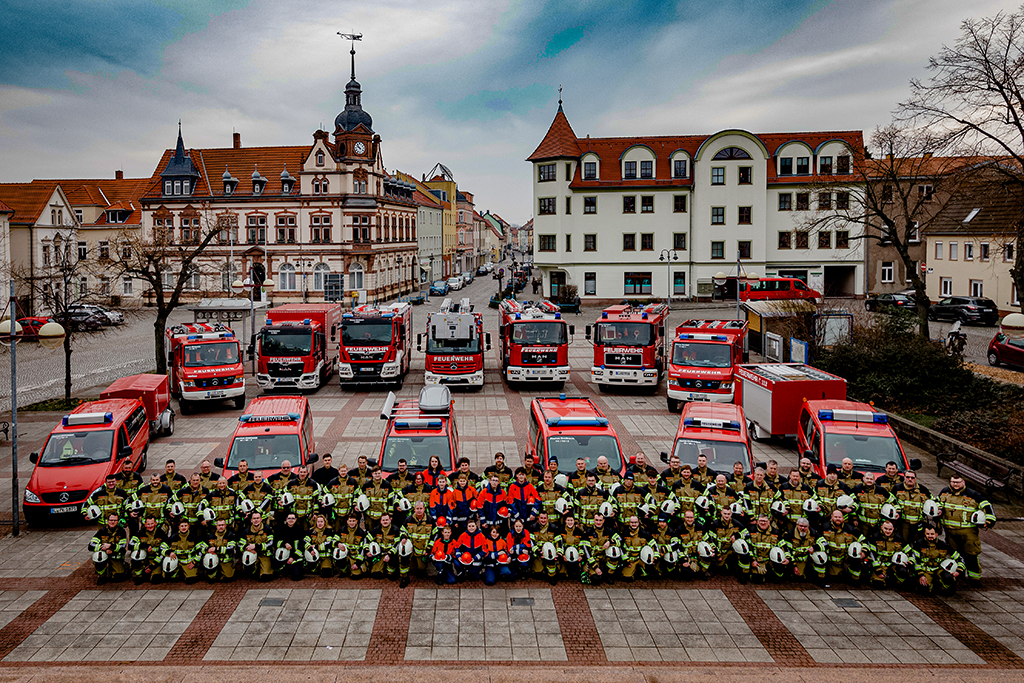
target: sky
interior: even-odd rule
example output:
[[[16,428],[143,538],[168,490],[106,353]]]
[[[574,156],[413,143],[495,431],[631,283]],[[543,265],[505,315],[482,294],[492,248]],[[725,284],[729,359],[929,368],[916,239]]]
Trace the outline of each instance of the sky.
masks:
[[[1003,0],[677,0],[438,0],[428,3],[411,0],[251,0],[59,0],[0,0],[0,12],[8,26],[0,46],[0,182],[26,182],[36,178],[78,178],[151,176],[164,149],[173,147],[180,118],[186,147],[227,147],[235,130],[245,146],[302,145],[321,127],[332,132],[349,76],[349,44],[336,33],[361,33],[355,63],[364,106],[383,141],[384,167],[421,177],[439,161],[452,170],[461,190],[474,193],[477,206],[520,225],[532,217],[531,165],[525,161],[543,138],[557,110],[561,85],[564,110],[578,137],[710,134],[730,127],[762,132],[872,129],[889,122],[894,107],[908,95],[908,80],[927,77],[927,59],[958,38],[960,21],[1014,9]]]

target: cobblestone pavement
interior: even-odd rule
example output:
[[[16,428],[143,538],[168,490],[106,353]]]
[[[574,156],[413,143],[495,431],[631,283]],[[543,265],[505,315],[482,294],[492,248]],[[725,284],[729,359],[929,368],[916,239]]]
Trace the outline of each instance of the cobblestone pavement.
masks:
[[[596,588],[562,582],[553,586],[533,580],[488,588],[475,583],[443,588],[419,579],[404,591],[390,581],[313,578],[262,584],[246,580],[212,586],[135,587],[127,582],[97,589],[85,545],[91,532],[82,525],[0,537],[0,669],[5,680],[72,680],[106,674],[109,661],[136,679],[184,680],[291,679],[296,672],[326,680],[343,675],[347,680],[422,679],[443,670],[445,679],[550,680],[626,681],[785,675],[791,681],[832,669],[830,676],[891,680],[940,674],[953,680],[1019,680],[1024,658],[1024,523],[1009,522],[983,534],[983,587],[947,599],[837,585],[825,590],[791,585],[751,587],[721,577],[705,582],[652,581]],[[463,452],[479,472],[500,449],[517,465],[526,446],[528,402],[549,389],[512,390],[498,380],[496,354],[488,357],[488,384],[478,391],[456,394]],[[642,450],[654,465],[671,444],[678,418],[665,410],[664,394],[600,393],[589,382],[590,348],[578,330],[571,352],[573,375],[566,393],[591,395],[616,427],[626,456]],[[336,464],[379,452],[382,423],[377,417],[385,391],[344,391],[333,383],[310,396],[318,453],[334,453]],[[175,435],[152,441],[148,462],[155,468],[171,457],[186,474],[206,458],[225,454],[238,413],[224,404],[178,420]],[[22,487],[32,470],[26,454],[39,448],[59,414],[36,413],[19,416]],[[793,443],[754,443],[756,460],[777,459],[784,470],[797,462]],[[414,398],[422,384],[423,357],[415,353],[413,370],[399,395]],[[932,457],[909,447],[909,456],[925,460],[921,481],[933,489],[941,488]],[[11,510],[10,485],[0,486],[0,510]],[[10,459],[2,458],[0,484],[11,481]],[[489,291],[469,289],[483,309]],[[1005,517],[1021,513],[999,502],[996,512]]]

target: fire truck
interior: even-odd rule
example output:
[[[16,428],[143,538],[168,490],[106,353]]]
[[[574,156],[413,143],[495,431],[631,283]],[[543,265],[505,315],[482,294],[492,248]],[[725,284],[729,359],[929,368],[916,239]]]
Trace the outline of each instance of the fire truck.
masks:
[[[410,336],[412,332],[412,305],[406,301],[383,305],[362,305],[342,315],[340,356],[338,366],[339,381],[342,386],[364,384],[394,384],[401,388],[410,365]]]
[[[641,307],[634,307],[624,304],[606,308],[594,326],[586,325],[586,337],[589,341],[593,332],[594,358],[591,373],[592,380],[604,391],[611,385],[640,385],[649,386],[656,391],[666,366],[665,349],[665,327],[669,310],[666,304],[651,304]]]
[[[187,323],[165,328],[165,346],[172,394],[178,399],[180,411],[185,415],[191,410],[193,402],[232,399],[235,408],[241,409],[245,403],[245,381],[240,344],[232,330],[228,327],[219,323]]]
[[[267,312],[264,326],[257,336],[256,351],[258,360],[257,385],[264,389],[286,388],[316,390],[335,372],[338,361],[338,333],[342,320],[342,308],[340,304],[326,303],[288,304],[274,308]]]
[[[525,381],[530,382],[555,382],[562,386],[569,378],[568,346],[576,329],[563,319],[557,305],[547,301],[535,303],[504,299],[499,306],[499,350],[503,374],[507,382]]]
[[[389,392],[380,414],[381,420],[388,421],[377,462],[386,475],[397,471],[400,458],[406,460],[409,471],[416,472],[427,469],[431,456],[438,456],[443,470],[452,471],[456,468],[459,457],[459,440],[455,412],[450,390],[447,386],[432,385],[421,388],[418,399],[398,401],[394,392]]]
[[[575,471],[577,459],[584,459],[588,470],[596,469],[600,456],[607,458],[610,470],[624,476],[626,467],[617,434],[609,420],[591,398],[581,396],[571,397],[561,394],[557,397],[543,397],[534,399],[530,404],[529,427],[529,439],[526,454],[531,454],[543,469],[551,469],[554,464],[561,473],[569,474]]]
[[[483,316],[479,313],[474,313],[469,298],[463,298],[458,305],[449,298],[445,298],[438,312],[429,314],[426,329],[425,385],[438,384],[480,386],[484,384],[484,351],[491,349],[490,333],[483,333]],[[423,334],[417,337],[417,351],[423,351]]]
[[[676,328],[668,368],[669,377],[667,403],[670,411],[678,412],[683,401],[707,401],[728,403],[734,400],[734,368],[746,361],[748,324],[744,320],[711,320],[687,320]]]

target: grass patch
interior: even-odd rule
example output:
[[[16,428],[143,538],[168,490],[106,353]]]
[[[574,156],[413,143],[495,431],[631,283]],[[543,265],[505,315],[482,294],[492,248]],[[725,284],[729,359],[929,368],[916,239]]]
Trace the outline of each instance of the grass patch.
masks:
[[[47,412],[71,410],[80,405],[88,402],[98,400],[98,398],[78,398],[72,397],[69,404],[62,398],[40,401],[27,406],[18,406],[18,412]]]

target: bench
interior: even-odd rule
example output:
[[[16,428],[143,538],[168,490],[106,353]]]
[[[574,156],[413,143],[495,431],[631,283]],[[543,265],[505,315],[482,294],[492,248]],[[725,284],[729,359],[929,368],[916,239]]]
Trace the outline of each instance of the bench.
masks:
[[[10,423],[6,421],[2,421],[4,422],[0,422],[0,429],[4,434],[4,440],[9,442],[10,438]]]
[[[1020,475],[1020,470],[1007,462],[975,452],[966,451],[958,447],[954,453],[941,453],[936,456],[937,464],[937,475],[941,476],[941,471],[945,468],[957,473],[966,480],[984,488],[986,492],[987,497],[992,498],[998,492],[1002,492],[1009,503],[1009,481],[1012,475]]]

